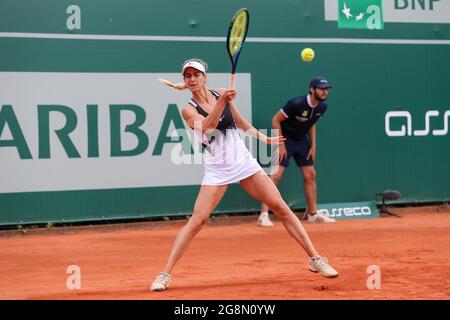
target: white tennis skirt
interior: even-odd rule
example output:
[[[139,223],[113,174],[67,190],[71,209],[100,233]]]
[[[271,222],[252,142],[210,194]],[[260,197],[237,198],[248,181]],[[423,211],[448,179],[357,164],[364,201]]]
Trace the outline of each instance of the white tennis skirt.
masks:
[[[208,146],[204,153],[204,175],[202,185],[225,185],[238,182],[253,175],[259,171],[263,170],[254,157],[250,153],[241,138],[237,129],[229,129],[226,133],[215,136],[215,140]]]

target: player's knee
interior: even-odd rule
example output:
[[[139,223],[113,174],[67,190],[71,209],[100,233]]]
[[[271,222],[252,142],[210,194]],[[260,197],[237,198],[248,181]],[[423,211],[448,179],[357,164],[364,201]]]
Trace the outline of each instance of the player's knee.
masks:
[[[289,208],[282,198],[281,197],[272,203],[271,204],[270,209],[274,212],[276,216],[282,220],[289,214]]]
[[[197,214],[194,213],[190,220],[189,219],[190,230],[194,233],[198,233],[205,224],[207,223],[209,216],[205,215]]]

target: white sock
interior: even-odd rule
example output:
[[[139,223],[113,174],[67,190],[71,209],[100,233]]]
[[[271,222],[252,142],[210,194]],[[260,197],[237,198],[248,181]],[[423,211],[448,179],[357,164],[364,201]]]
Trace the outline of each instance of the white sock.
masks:
[[[268,216],[269,213],[267,212],[262,212],[261,211],[260,216],[265,216],[263,215]]]

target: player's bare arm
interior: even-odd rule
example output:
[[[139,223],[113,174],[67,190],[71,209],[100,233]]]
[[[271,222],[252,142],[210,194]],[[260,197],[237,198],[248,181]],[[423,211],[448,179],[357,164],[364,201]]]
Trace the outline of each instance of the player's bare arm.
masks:
[[[201,115],[190,105],[185,106],[182,111],[182,115],[185,120],[192,129],[194,129],[196,121],[201,121],[201,127],[202,132],[215,128],[219,122],[221,116],[226,104],[234,98],[236,94],[236,90],[231,89],[227,89],[221,95],[216,104],[212,112],[206,117]]]
[[[279,144],[284,142],[285,138],[280,135],[273,137],[268,137],[262,133],[257,129],[246,119],[240,113],[233,100],[229,102],[231,111],[236,124],[238,128],[242,130],[248,135],[254,137],[267,144]],[[227,89],[221,88],[215,90],[221,95]]]

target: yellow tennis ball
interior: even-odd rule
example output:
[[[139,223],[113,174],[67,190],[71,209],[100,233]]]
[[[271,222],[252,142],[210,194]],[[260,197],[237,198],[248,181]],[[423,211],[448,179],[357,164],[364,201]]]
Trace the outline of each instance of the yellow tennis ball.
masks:
[[[313,49],[309,48],[304,48],[301,53],[301,57],[304,62],[309,62],[313,60],[315,55]]]

